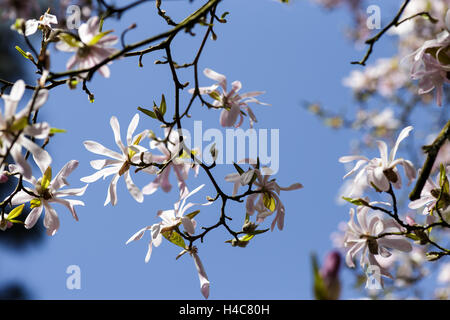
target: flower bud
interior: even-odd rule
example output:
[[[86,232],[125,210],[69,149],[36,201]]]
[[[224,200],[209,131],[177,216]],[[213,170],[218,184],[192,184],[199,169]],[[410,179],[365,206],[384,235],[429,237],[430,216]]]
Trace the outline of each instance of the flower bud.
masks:
[[[319,271],[324,283],[326,290],[327,295],[327,299],[332,300],[339,299],[340,293],[340,285],[339,274],[341,259],[340,253],[337,251],[331,251],[326,257],[321,269]]]
[[[9,179],[8,175],[4,172],[0,174],[0,183],[6,183]]]

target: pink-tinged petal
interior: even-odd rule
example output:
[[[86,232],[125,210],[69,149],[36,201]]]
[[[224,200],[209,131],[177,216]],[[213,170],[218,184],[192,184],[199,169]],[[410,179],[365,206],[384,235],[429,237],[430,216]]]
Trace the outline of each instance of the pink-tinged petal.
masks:
[[[145,233],[145,231],[150,230],[151,226],[146,226],[148,227],[143,228],[130,237],[127,241],[126,244],[127,245],[131,242],[140,240],[143,236]]]
[[[405,172],[406,175],[409,181],[408,183],[409,183],[416,178],[416,171],[414,166],[412,162],[408,160],[403,160],[401,164],[403,165]]]
[[[234,96],[242,87],[242,85],[240,81],[233,81],[232,84],[232,88],[230,92],[226,95],[230,98]]]
[[[17,166],[18,172],[22,173],[25,179],[31,179],[32,177],[32,170],[30,166],[23,156],[21,152],[21,148],[16,145],[10,152],[10,154],[14,160]]]
[[[110,34],[105,36],[97,42],[97,45],[105,46],[106,47],[110,47],[114,45],[118,42],[118,38],[116,35],[112,35]]]
[[[242,124],[244,120],[244,118],[242,114],[242,113],[239,112],[239,122],[233,126],[236,128],[239,128]],[[252,121],[251,123],[251,128],[252,126]]]
[[[197,253],[193,252],[191,254],[194,260],[195,265],[199,276],[201,292],[205,299],[208,299],[210,291],[210,283],[203,265]]]
[[[34,226],[38,220],[42,212],[43,208],[43,206],[39,206],[32,209],[28,215],[24,223],[26,229],[30,229],[34,227]]]
[[[96,154],[102,155],[118,160],[124,160],[124,156],[120,154],[105,147],[97,142],[93,141],[85,141],[84,144],[85,148],[89,151]]]
[[[99,73],[105,78],[109,78],[111,73],[109,67],[106,65],[104,65],[98,69]]]
[[[353,261],[355,255],[365,246],[365,242],[361,241],[352,246],[347,252],[345,260],[348,267],[353,268],[355,267],[355,265]]]
[[[249,98],[261,95],[265,93],[265,91],[256,91],[252,92],[249,92],[241,94],[240,93],[240,98],[242,99]]]
[[[160,174],[161,178],[160,182],[161,180],[160,186],[164,192],[169,193],[172,187],[172,185],[170,184],[169,177],[170,170],[172,166],[170,165],[164,169],[164,171]]]
[[[205,76],[213,80],[217,81],[224,91],[224,93],[227,89],[227,80],[225,76],[214,71],[208,68],[205,68],[203,72]]]
[[[43,204],[45,208],[44,225],[47,230],[47,235],[52,236],[54,236],[58,230],[60,225],[59,219],[57,214],[55,210],[46,202],[48,201],[43,201]]]
[[[120,125],[117,118],[114,116],[112,116],[110,120],[110,124],[114,134],[114,138],[117,145],[122,151],[123,154],[127,156],[128,152],[121,140],[120,133]]]
[[[126,184],[126,186],[129,192],[132,196],[137,202],[142,203],[144,199],[143,193],[142,192],[134,183],[130,175],[129,171],[127,171],[124,173],[124,177]]]
[[[105,207],[110,201],[113,206],[117,204],[117,183],[120,177],[120,176],[117,172],[116,174],[112,179],[109,186],[108,191],[107,197],[105,201],[104,205]]]
[[[190,219],[186,217],[182,217],[181,220],[182,223],[185,231],[192,235],[195,233],[195,227],[193,223]]]
[[[240,114],[240,110],[239,106],[235,105],[233,105],[229,111],[224,109],[222,111],[220,117],[220,122],[221,126],[225,127],[229,127],[233,126],[236,122],[237,118]]]
[[[253,215],[255,211],[255,207],[254,202],[258,196],[258,194],[252,194],[248,196],[246,202],[246,210],[247,214],[252,215]]]
[[[80,60],[78,59],[78,55],[76,54],[74,55],[70,58],[69,59],[66,64],[66,69],[70,70],[74,68],[79,62],[80,64]]]
[[[399,145],[409,134],[413,128],[412,126],[408,126],[401,131],[398,137],[393,149],[392,149],[390,154],[389,159],[390,162],[394,161]]]
[[[49,200],[49,202],[53,202],[58,203],[65,206],[67,208],[68,208],[71,213],[73,217],[76,221],[79,221],[77,214],[74,207],[75,205],[79,205],[84,206],[84,204],[82,201],[76,200],[69,200],[57,198],[52,198],[54,199]]]

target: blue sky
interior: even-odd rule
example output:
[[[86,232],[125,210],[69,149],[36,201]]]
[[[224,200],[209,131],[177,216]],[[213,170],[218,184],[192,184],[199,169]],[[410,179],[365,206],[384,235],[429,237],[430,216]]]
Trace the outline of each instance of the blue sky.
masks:
[[[357,136],[356,132],[330,130],[301,107],[302,100],[319,101],[339,109],[351,103],[351,91],[341,86],[341,79],[354,68],[349,62],[363,55],[341,33],[351,20],[345,10],[329,14],[306,1],[298,1],[288,6],[269,0],[226,0],[219,7],[219,13],[229,11],[228,23],[217,27],[218,41],[208,41],[199,69],[208,67],[227,76],[230,81],[241,80],[244,91],[266,90],[260,99],[272,106],[253,106],[258,119],[257,128],[280,128],[280,169],[276,177],[282,187],[301,181],[305,189],[282,193],[282,200],[286,207],[285,229],[258,236],[246,249],[233,248],[223,242],[230,238],[223,229],[210,233],[203,244],[199,245],[199,253],[211,282],[211,299],[312,299],[311,285],[310,252],[317,252],[320,258],[331,248],[330,233],[335,231],[339,222],[348,219],[348,208],[336,205],[335,200],[345,169],[336,159],[349,152],[349,141]],[[149,234],[140,241],[125,246],[126,240],[140,228],[157,222],[156,212],[160,209],[170,209],[178,196],[176,188],[168,195],[159,190],[139,204],[129,195],[122,180],[118,184],[118,205],[103,207],[109,179],[90,185],[83,199],[87,206],[78,208],[79,222],[75,222],[65,208],[57,207],[62,227],[54,237],[46,239],[43,245],[18,254],[6,249],[1,251],[2,269],[8,270],[8,280],[17,279],[26,283],[36,298],[43,299],[201,299],[199,284],[192,258],[186,256],[175,262],[178,248],[167,242],[154,249],[150,263],[143,263]],[[162,54],[156,53],[144,57],[144,68],[138,68],[137,59],[124,59],[111,65],[112,76],[108,80],[97,75],[89,86],[97,99],[91,105],[82,90],[70,91],[65,86],[52,90],[50,98],[40,115],[54,127],[67,129],[68,133],[57,135],[49,146],[55,171],[71,159],[80,160],[80,167],[69,177],[72,187],[83,186],[79,179],[94,172],[88,162],[97,158],[83,147],[82,141],[95,140],[115,150],[109,119],[113,115],[118,117],[124,137],[126,129],[138,106],[149,106],[164,93],[171,108],[173,87],[168,66],[153,64]],[[153,4],[147,4],[126,14],[120,24],[108,22],[106,29],[113,28],[118,32],[135,21],[139,27],[127,34],[127,41],[136,41],[168,28],[155,14]],[[183,35],[175,44],[173,50],[174,59],[180,63],[191,61],[203,33],[197,28],[198,38]],[[219,111],[205,109],[196,104],[191,112],[193,120],[203,119],[203,128],[219,128]],[[165,10],[178,21],[201,2],[190,4],[175,1],[164,3]],[[82,290],[66,290],[66,267],[79,264],[82,275]],[[207,225],[215,221],[220,209],[217,204],[203,209],[197,220]],[[233,167],[222,165],[214,171],[223,189],[231,193],[232,185],[222,180],[225,175],[233,171]],[[239,228],[245,215],[244,206],[229,206],[229,212]],[[62,70],[69,56],[65,53],[53,53],[52,70]],[[140,129],[151,128],[161,137],[162,131],[154,120],[141,116]],[[190,190],[208,181],[203,172],[188,181]],[[206,195],[214,196],[212,186],[208,184],[192,201],[204,201]],[[377,47],[374,57],[389,53],[392,48],[387,40]],[[135,180],[142,187],[154,177],[140,174]],[[192,73],[181,73],[182,82],[192,80]],[[200,81],[205,86],[213,83],[201,74]],[[192,120],[187,120],[183,126],[192,130]],[[355,297],[355,293],[345,290],[344,297]],[[189,96],[186,91],[182,97],[185,104]],[[264,224],[270,226],[271,218]]]

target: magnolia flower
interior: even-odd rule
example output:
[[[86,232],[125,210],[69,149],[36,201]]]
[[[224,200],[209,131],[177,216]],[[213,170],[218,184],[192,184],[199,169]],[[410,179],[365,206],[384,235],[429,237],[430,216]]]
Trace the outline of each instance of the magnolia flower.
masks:
[[[198,212],[193,212],[186,215],[186,211],[196,205],[206,206],[214,203],[210,201],[204,204],[188,203],[186,205],[186,200],[204,187],[203,184],[191,192],[184,188],[180,193],[180,200],[174,204],[174,209],[168,210],[161,210],[157,212],[162,221],[151,226],[148,226],[140,230],[131,237],[125,244],[129,244],[130,242],[140,240],[143,236],[145,231],[149,230],[151,235],[145,260],[146,264],[150,259],[153,246],[157,247],[161,244],[163,235],[169,238],[172,233],[181,225],[183,225],[184,230],[190,235],[194,235],[196,223],[193,218]],[[209,287],[210,283],[201,260],[198,256],[196,247],[189,248],[185,247],[182,252],[178,253],[177,259],[188,252],[193,258],[199,276],[201,291],[204,297],[208,299],[209,293]]]
[[[134,183],[130,175],[130,168],[132,164],[140,161],[141,153],[148,150],[138,145],[147,134],[147,129],[137,135],[133,136],[139,122],[139,114],[135,114],[128,127],[126,142],[126,147],[122,142],[120,135],[120,126],[117,118],[113,115],[110,120],[110,124],[114,134],[115,141],[121,153],[113,151],[94,141],[85,141],[84,145],[87,150],[93,153],[105,156],[113,159],[107,159],[95,160],[90,162],[91,166],[98,171],[91,175],[82,178],[81,181],[88,183],[94,182],[101,178],[105,178],[111,175],[114,175],[110,183],[106,199],[104,205],[110,203],[114,206],[117,202],[117,183],[120,177],[123,175],[128,191],[137,202],[143,202],[143,193]],[[151,155],[145,152],[146,161],[150,161]]]
[[[70,58],[66,65],[67,69],[72,69],[76,66],[83,70],[85,69],[89,69],[97,65],[116,52],[118,51],[112,47],[118,40],[118,36],[108,34],[113,31],[100,32],[100,19],[96,16],[91,18],[85,23],[80,26],[78,30],[79,39],[66,33],[60,35],[61,40],[56,45],[57,49],[67,52],[75,52],[74,56]],[[99,73],[107,79],[110,75],[110,71],[108,65],[104,65],[99,68]]]
[[[179,142],[180,138],[179,133],[175,130],[165,129],[165,138],[168,140],[166,144],[157,140],[152,140],[150,143],[150,149],[158,149],[163,155],[153,155],[153,161],[160,164],[168,163],[152,182],[147,185],[143,188],[143,193],[146,195],[153,194],[160,187],[166,193],[171,190],[172,186],[169,180],[170,172],[172,167],[178,181],[178,186],[181,191],[186,188],[185,180],[187,180],[189,172],[192,168],[194,170],[196,177],[199,171],[199,165],[192,162],[191,157],[183,148],[182,143]],[[151,169],[144,169],[143,171],[153,174],[156,173]],[[197,153],[194,149],[193,154]],[[179,155],[182,150],[182,156]]]
[[[242,174],[240,177],[239,174],[231,174],[226,176],[226,181],[235,182],[233,195],[235,194],[239,185],[242,186],[250,183],[253,178],[253,174],[255,174],[256,178],[253,184],[257,188],[257,192],[247,196],[246,205],[247,214],[253,215],[256,209],[258,213],[256,219],[257,223],[264,222],[265,218],[271,215],[276,211],[276,215],[271,225],[272,232],[276,224],[279,230],[283,229],[284,224],[285,208],[279,197],[280,191],[289,191],[303,188],[302,184],[298,183],[295,183],[286,188],[281,187],[277,184],[275,179],[269,180],[272,171],[266,167],[261,170],[255,168],[255,169]]]
[[[449,83],[447,76],[447,72],[450,71],[450,65],[447,63],[448,59],[448,47],[450,43],[450,10],[448,10],[445,19],[445,30],[438,35],[436,39],[425,41],[421,47],[411,54],[406,57],[405,60],[414,55],[414,59],[411,71],[411,77],[415,80],[419,80],[419,94],[429,93],[436,88],[436,96],[437,104],[441,107],[442,101],[443,87],[444,83]]]
[[[57,203],[66,206],[70,211],[74,219],[78,222],[78,218],[74,206],[79,205],[84,206],[84,202],[78,200],[66,199],[67,196],[83,196],[88,185],[81,188],[73,189],[61,189],[69,184],[66,179],[78,166],[78,161],[72,159],[60,170],[52,181],[52,170],[49,166],[43,173],[43,177],[38,180],[32,176],[30,179],[24,178],[24,180],[30,183],[32,187],[18,193],[12,198],[12,205],[22,204],[28,202],[31,204],[31,211],[25,221],[25,228],[30,229],[35,225],[44,208],[45,210],[44,226],[47,230],[47,234],[53,236],[59,228],[60,222],[57,214],[50,203]],[[9,169],[14,172],[16,168],[12,164]]]
[[[447,72],[450,71],[450,66],[444,66],[436,59],[430,54],[425,53],[422,58],[420,67],[416,65],[413,69],[411,76],[414,80],[419,80],[419,94],[425,94],[430,92],[434,89],[436,89],[436,98],[438,106],[442,106],[443,88],[445,83],[450,83],[450,80],[447,79]]]
[[[388,191],[391,183],[399,190],[401,187],[401,178],[396,167],[398,165],[403,165],[406,175],[410,183],[416,176],[416,172],[411,161],[402,159],[395,159],[395,158],[400,142],[408,136],[413,127],[409,126],[401,131],[395,144],[388,157],[388,149],[386,143],[382,141],[376,141],[380,152],[380,158],[374,158],[370,161],[367,157],[357,155],[353,156],[345,156],[340,158],[338,162],[345,163],[358,160],[354,168],[345,175],[344,179],[359,170],[363,166],[365,167],[362,168],[354,179],[355,183],[359,184],[361,179],[367,179],[368,185],[373,184],[378,189],[382,191]]]
[[[265,92],[258,91],[239,94],[238,93],[242,86],[241,81],[233,81],[231,90],[227,93],[227,80],[225,76],[207,68],[203,70],[206,77],[219,82],[209,87],[198,88],[201,95],[207,94],[214,99],[213,106],[217,108],[223,108],[220,118],[220,126],[227,127],[235,126],[236,128],[241,126],[243,121],[243,115],[247,115],[244,111],[248,113],[250,121],[250,125],[252,128],[254,122],[258,122],[252,110],[248,105],[248,103],[255,103],[263,105],[268,105],[253,98],[262,94]],[[190,89],[189,92],[194,93],[196,89]],[[237,125],[236,123],[239,116],[240,119]],[[219,86],[222,90],[222,92],[218,91]]]
[[[35,112],[45,103],[48,97],[48,90],[40,90],[36,98],[31,100],[25,108],[18,112],[16,112],[19,103],[25,91],[25,82],[19,79],[13,86],[9,95],[4,94],[2,98],[5,104],[4,110],[4,114],[0,114],[0,132],[1,148],[2,154],[5,154],[10,148],[10,154],[15,162],[18,166],[17,171],[21,173],[27,178],[31,178],[32,171],[30,166],[22,154],[22,148],[27,149],[32,155],[34,160],[43,173],[51,162],[51,158],[47,151],[44,150],[30,139],[28,137],[36,139],[43,139],[47,137],[50,131],[50,126],[46,123],[28,124],[28,116],[32,107]]]
[[[408,207],[411,209],[418,209],[424,207],[422,214],[426,215],[432,214],[432,213],[436,206],[437,201],[439,198],[441,191],[439,184],[439,175],[437,175],[435,183],[431,178],[428,178],[423,188],[419,199],[413,201],[409,203]],[[439,208],[445,211],[449,204],[445,202],[444,197],[441,199]]]
[[[370,212],[368,207],[358,206],[356,216],[358,223],[357,225],[354,220],[355,212],[354,208],[350,209],[350,218],[345,238],[345,246],[348,250],[346,256],[346,264],[353,269],[355,265],[353,261],[355,256],[362,251],[360,262],[361,266],[372,265],[378,266],[382,275],[391,277],[388,271],[377,262],[376,258],[380,256],[385,258],[391,256],[391,252],[387,249],[394,249],[409,253],[412,249],[411,244],[400,235],[388,235],[377,238],[385,233],[398,233],[402,231],[400,226],[392,219],[382,219],[378,214]]]
[[[149,244],[147,253],[145,259],[146,264],[150,259],[152,251],[152,246],[158,247],[162,241],[162,234],[166,232],[172,233],[176,228],[182,224],[186,232],[191,235],[195,233],[195,229],[196,223],[192,216],[185,216],[186,211],[196,205],[203,205],[203,206],[212,204],[212,201],[204,204],[188,203],[186,205],[186,200],[204,187],[203,184],[191,192],[188,191],[187,188],[180,192],[180,199],[174,205],[174,209],[168,210],[159,210],[157,214],[162,220],[160,222],[144,228],[135,233],[126,243],[127,244],[133,241],[140,240],[148,229],[151,233],[151,238]]]
[[[52,29],[51,24],[58,24],[57,17],[54,15],[50,14],[47,12],[42,16],[41,16],[39,20],[33,19],[27,20],[25,24],[25,36],[29,36],[35,34],[39,27],[49,30],[51,30]],[[18,29],[18,33],[22,33],[22,30]]]

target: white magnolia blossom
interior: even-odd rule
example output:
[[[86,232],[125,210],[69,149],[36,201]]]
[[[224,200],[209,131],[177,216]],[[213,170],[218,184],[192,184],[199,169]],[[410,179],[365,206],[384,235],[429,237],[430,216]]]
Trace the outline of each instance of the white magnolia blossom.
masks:
[[[218,83],[208,87],[199,88],[200,94],[208,94],[214,99],[213,106],[217,108],[223,108],[220,117],[220,124],[224,127],[238,127],[242,126],[244,111],[247,111],[250,121],[250,127],[252,127],[254,122],[258,122],[252,110],[248,105],[248,103],[256,103],[262,105],[268,105],[253,98],[265,93],[262,91],[258,91],[239,94],[242,85],[240,81],[233,81],[231,90],[227,93],[227,80],[225,76],[207,68],[204,71],[205,76],[218,82]],[[190,89],[189,92],[194,93],[196,89]],[[236,124],[238,117],[241,120]],[[222,88],[222,93],[217,89]]]
[[[194,219],[186,215],[187,210],[197,205],[207,206],[212,204],[212,201],[202,204],[194,203],[186,203],[187,199],[202,189],[205,185],[201,185],[191,192],[188,191],[187,188],[181,190],[180,195],[180,200],[174,204],[174,209],[168,210],[162,210],[158,211],[158,215],[161,219],[160,222],[144,228],[135,233],[125,244],[129,244],[130,242],[139,240],[142,238],[146,231],[150,231],[151,234],[147,252],[145,258],[145,263],[149,262],[151,255],[153,246],[157,247],[161,244],[163,236],[162,234],[176,232],[175,229],[181,225],[188,234],[193,235],[195,232],[196,223]],[[197,248],[193,247],[192,249],[185,248],[178,256],[177,258],[187,252],[192,256],[199,276],[201,292],[205,298],[208,298],[210,284],[203,265],[197,253]]]
[[[29,229],[33,227],[36,223],[45,208],[44,225],[47,230],[47,234],[53,236],[59,228],[60,223],[57,213],[51,204],[56,203],[66,206],[70,211],[74,219],[78,222],[78,217],[76,212],[74,206],[78,205],[85,206],[83,201],[65,198],[69,196],[83,196],[88,185],[81,188],[71,189],[61,189],[68,185],[67,178],[78,166],[78,161],[72,159],[60,170],[53,180],[51,180],[52,176],[51,168],[49,166],[43,173],[43,177],[39,179],[32,177],[29,179],[23,178],[33,186],[25,189],[28,191],[21,191],[14,196],[12,200],[12,205],[16,205],[30,202],[32,210],[28,215],[25,221],[25,228]],[[10,171],[15,172],[15,166],[11,164]]]
[[[192,162],[191,157],[183,148],[183,143],[180,143],[180,136],[177,130],[173,130],[165,129],[165,136],[168,140],[167,145],[164,143],[153,139],[150,143],[150,149],[157,149],[163,154],[159,155],[153,155],[153,161],[161,164],[168,163],[165,167],[152,182],[145,186],[142,191],[146,195],[153,194],[160,187],[165,193],[170,192],[172,186],[169,179],[172,168],[177,178],[179,190],[182,190],[186,188],[186,182],[190,170],[193,169],[196,177],[198,175],[199,169],[199,165]],[[142,170],[154,175],[155,171],[151,168],[147,169]],[[182,155],[180,157],[180,151],[182,151]],[[194,150],[194,154],[198,153]]]
[[[162,241],[162,233],[167,232],[172,232],[175,228],[182,224],[186,232],[192,235],[195,233],[195,229],[196,223],[194,219],[185,216],[186,211],[196,205],[209,205],[213,202],[204,203],[206,204],[189,203],[185,204],[187,199],[202,189],[204,186],[203,184],[191,192],[184,188],[180,194],[180,198],[174,205],[174,209],[168,210],[159,210],[157,214],[162,220],[158,223],[143,228],[134,234],[126,243],[127,244],[133,241],[140,240],[148,229],[151,233],[151,238],[149,244],[147,253],[145,258],[145,262],[149,262],[152,252],[152,246],[158,247]]]
[[[391,252],[387,249],[394,249],[409,253],[412,249],[411,244],[403,237],[399,235],[389,235],[378,238],[377,237],[385,233],[399,233],[403,229],[392,219],[383,219],[376,213],[369,211],[368,207],[361,206],[357,208],[356,217],[358,224],[354,221],[355,212],[354,208],[350,209],[350,218],[345,238],[345,246],[348,250],[346,256],[346,264],[353,269],[355,265],[353,261],[356,255],[361,252],[360,265],[363,267],[370,265],[378,266],[382,275],[392,277],[387,270],[376,260],[380,256],[384,258],[391,256]]]
[[[5,105],[3,115],[0,111],[0,127],[1,153],[4,154],[10,149],[10,154],[18,167],[17,171],[21,173],[28,179],[32,177],[32,170],[22,153],[22,148],[27,149],[32,155],[34,160],[43,173],[52,161],[48,153],[29,138],[40,139],[46,139],[50,131],[50,126],[45,122],[28,125],[28,118],[31,106],[35,112],[47,101],[48,95],[48,90],[40,90],[35,99],[32,99],[24,109],[17,111],[18,105],[25,91],[25,84],[23,80],[18,80],[13,86],[9,95],[4,94],[2,97]]]
[[[135,185],[131,177],[130,172],[131,163],[135,163],[140,161],[141,153],[145,153],[145,161],[151,161],[151,154],[146,153],[147,149],[139,145],[142,139],[147,136],[147,130],[133,136],[139,122],[139,114],[135,114],[128,127],[126,139],[126,145],[123,144],[120,134],[120,126],[116,117],[112,116],[110,120],[110,124],[113,131],[116,144],[120,148],[120,153],[113,151],[94,141],[85,141],[84,145],[87,150],[93,153],[105,156],[112,159],[94,160],[90,162],[91,166],[98,171],[91,175],[82,178],[81,181],[91,183],[103,178],[113,175],[109,187],[106,199],[104,205],[106,206],[110,201],[113,206],[117,204],[117,183],[120,177],[123,176],[129,192],[136,201],[141,203],[144,199],[142,191]]]
[[[80,26],[78,30],[79,40],[72,36],[68,36],[67,34],[60,36],[61,40],[56,45],[57,49],[67,52],[75,52],[74,56],[70,58],[66,65],[67,69],[73,69],[76,65],[81,70],[91,68],[103,61],[118,50],[112,47],[118,40],[117,36],[108,34],[111,32],[100,32],[100,19],[96,16],[91,18],[85,23]],[[107,79],[110,75],[110,71],[108,65],[104,65],[98,69],[99,73]]]
[[[401,181],[401,177],[396,166],[401,165],[403,166],[407,177],[410,183],[416,176],[416,172],[411,161],[400,158],[399,159],[395,159],[400,142],[408,136],[413,127],[411,126],[405,128],[401,131],[393,148],[388,157],[388,149],[386,143],[383,141],[376,141],[380,152],[380,158],[374,158],[370,160],[367,157],[358,155],[341,157],[338,162],[345,163],[358,160],[354,168],[345,175],[344,179],[361,169],[353,181],[357,184],[361,183],[361,180],[366,180],[369,185],[372,184],[378,189],[382,191],[388,191],[392,182],[395,188],[400,189],[402,185]]]
[[[419,199],[413,201],[409,203],[408,207],[411,209],[418,209],[424,207],[422,214],[426,215],[431,215],[436,206],[437,201],[439,198],[441,191],[439,184],[439,173],[436,178],[436,183],[430,178],[428,178],[423,188]],[[447,207],[450,211],[449,204],[442,199],[440,202],[440,209],[445,216],[447,213]],[[450,165],[447,169],[447,172],[450,171]]]
[[[51,25],[54,24],[58,24],[58,21],[56,16],[48,13],[47,12],[42,16],[41,16],[39,20],[34,19],[30,19],[26,21],[25,26],[25,35],[28,36],[33,35],[37,31],[39,27],[43,28],[47,28],[48,30],[52,29]],[[22,33],[22,30],[18,30],[19,33]]]
[[[252,215],[257,211],[258,213],[256,219],[257,223],[263,222],[267,217],[271,215],[276,211],[276,215],[271,225],[272,232],[276,224],[279,230],[283,230],[284,224],[285,208],[279,197],[281,191],[289,191],[303,188],[302,184],[298,183],[295,183],[288,187],[281,187],[277,184],[275,179],[269,180],[271,176],[271,170],[265,167],[260,170],[255,168],[240,175],[237,173],[230,174],[225,177],[226,181],[235,182],[233,195],[235,195],[239,186],[249,185],[255,173],[256,178],[253,184],[257,189],[258,193],[254,193],[248,196],[246,202],[246,206],[247,214]],[[255,163],[252,161],[244,161],[246,162]]]

